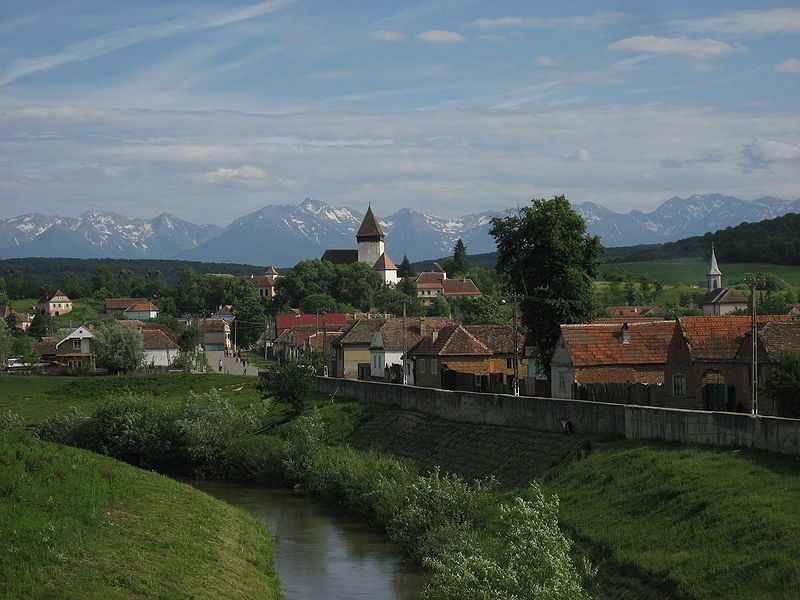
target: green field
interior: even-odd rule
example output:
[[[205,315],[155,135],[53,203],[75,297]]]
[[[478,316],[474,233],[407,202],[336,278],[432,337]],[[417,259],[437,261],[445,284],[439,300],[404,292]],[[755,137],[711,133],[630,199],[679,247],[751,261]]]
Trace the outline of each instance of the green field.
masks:
[[[214,373],[200,374],[170,373],[166,374],[84,377],[0,374],[0,412],[8,410],[21,415],[28,425],[37,424],[50,415],[64,414],[74,405],[89,415],[107,397],[129,392],[150,395],[155,401],[165,403],[185,401],[190,390],[199,393],[207,391],[213,387],[219,390],[221,396],[241,406],[256,402],[261,394],[256,390],[257,381],[250,377]]]
[[[39,441],[30,434],[0,434],[0,540],[0,597],[8,599],[85,599],[108,600],[128,598],[273,599],[282,597],[277,576],[272,565],[272,542],[261,524],[246,513],[171,479],[89,452]]]
[[[686,258],[682,259],[658,260],[653,261],[608,263],[601,265],[601,272],[615,267],[629,272],[636,278],[642,276],[670,285],[684,284],[689,286],[697,284],[705,286],[706,274],[709,266],[708,261],[698,258]],[[800,287],[800,266],[781,265],[762,263],[726,263],[720,263],[720,268],[723,273],[723,284],[730,284],[742,280],[747,273],[764,272],[771,272],[781,278],[794,287]]]

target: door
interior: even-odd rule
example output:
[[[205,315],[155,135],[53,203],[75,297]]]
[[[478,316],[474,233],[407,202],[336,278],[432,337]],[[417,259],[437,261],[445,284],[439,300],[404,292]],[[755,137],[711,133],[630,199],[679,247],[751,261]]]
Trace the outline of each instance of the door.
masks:
[[[726,387],[724,384],[716,383],[707,383],[704,387],[705,404],[706,410],[717,411],[725,411],[727,407],[726,391]]]

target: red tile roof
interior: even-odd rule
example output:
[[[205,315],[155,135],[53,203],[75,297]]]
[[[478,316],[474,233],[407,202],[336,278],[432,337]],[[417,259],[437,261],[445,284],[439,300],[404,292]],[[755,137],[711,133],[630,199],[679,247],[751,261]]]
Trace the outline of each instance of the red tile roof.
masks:
[[[514,329],[513,325],[467,325],[463,327],[489,348],[496,354],[514,354],[514,349],[513,339],[514,333]],[[524,336],[517,330],[517,353],[524,353]]]
[[[131,304],[124,312],[144,312],[159,311],[159,308],[149,301],[139,302]]]
[[[657,307],[651,306],[610,306],[606,309],[608,312],[610,317],[628,317],[651,316],[654,311],[658,310]]]
[[[480,291],[471,279],[445,279],[443,282],[444,289],[443,294],[445,296],[450,296],[477,295],[481,295]]]
[[[424,322],[424,328],[426,332],[438,331],[445,327],[453,324],[452,319],[441,317],[408,317],[406,320],[406,347],[411,348],[422,340],[423,336],[421,330]],[[382,346],[374,349],[381,349],[387,351],[403,351],[403,320],[400,318],[388,319],[380,328],[382,342]]]
[[[43,296],[39,299],[38,303],[44,303],[48,302],[56,296],[64,296],[69,301],[70,301],[64,292],[59,289],[49,291]]]
[[[419,355],[426,356],[430,355],[443,356],[491,356],[494,352],[461,325],[450,325],[442,329],[437,333],[427,336],[418,344],[409,351],[409,356],[415,356]]]
[[[444,274],[443,272],[422,272],[416,277],[415,284],[418,289],[428,289],[443,288]]]
[[[357,320],[353,322],[344,330],[343,335],[338,338],[335,345],[340,346],[344,344],[371,344],[375,331],[384,325],[387,319],[378,318],[373,319]]]
[[[791,352],[800,353],[800,320],[795,320],[791,321],[774,321],[768,323],[761,328],[758,335],[770,359],[775,359],[782,352]]]
[[[693,359],[706,360],[732,360],[751,328],[751,317],[744,315],[726,315],[724,316],[706,316],[684,317],[679,320],[679,326]],[[772,321],[791,320],[792,315],[771,315],[757,318],[759,324],[765,324]]]
[[[178,345],[171,337],[166,335],[163,331],[156,329],[141,329],[144,345],[143,343],[144,350],[169,349],[178,349]]]
[[[384,251],[379,258],[373,266],[373,269],[380,271],[391,270],[398,270],[395,264],[388,255]]]
[[[578,324],[561,326],[562,339],[571,356],[572,364],[577,367],[583,366],[657,364],[665,364],[669,346],[675,326],[675,321],[662,321],[628,323],[628,343],[624,343],[622,335],[624,324]]]

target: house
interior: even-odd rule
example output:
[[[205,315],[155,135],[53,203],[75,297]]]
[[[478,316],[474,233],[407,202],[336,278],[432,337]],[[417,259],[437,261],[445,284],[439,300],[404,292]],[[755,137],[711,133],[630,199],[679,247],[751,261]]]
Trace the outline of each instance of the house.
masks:
[[[226,321],[218,319],[202,318],[195,319],[180,319],[179,321],[188,327],[196,328],[200,346],[207,351],[220,351],[231,346],[231,331],[230,324]]]
[[[216,312],[212,314],[210,318],[215,319],[220,319],[225,321],[232,322],[235,318],[232,305],[221,305]]]
[[[449,325],[436,332],[432,332],[408,351],[408,357],[413,361],[414,385],[456,390],[510,393],[515,376],[518,381],[524,379],[527,368],[524,350],[524,337],[518,333],[514,344],[514,327],[507,325],[477,325],[473,326]],[[517,362],[516,373],[514,367],[515,358]]]
[[[131,305],[148,302],[146,298],[106,298],[104,302],[105,310],[106,314],[123,314]]]
[[[395,285],[399,280],[396,266],[385,250],[385,233],[370,207],[369,207],[356,235],[357,250],[343,249],[329,249],[324,252],[321,259],[335,264],[350,264],[358,262],[362,262],[370,266],[380,274],[382,282],[387,285]]]
[[[285,330],[297,327],[318,327],[323,330],[325,329],[342,328],[347,325],[348,319],[348,314],[342,313],[318,314],[290,313],[277,315],[275,319],[275,335],[278,336]]]
[[[703,410],[730,411],[749,411],[751,407],[751,384],[749,373],[735,364],[738,355],[740,363],[745,357],[740,351],[751,329],[751,317],[744,315],[683,317],[675,323],[673,335],[669,345],[664,377],[665,385],[664,404],[669,407]],[[767,323],[792,320],[791,315],[758,316],[757,325],[761,330]]]
[[[606,309],[609,318],[622,318],[630,320],[637,320],[642,317],[652,317],[656,318],[660,317],[661,309],[655,306],[609,306]]]
[[[430,271],[420,273],[414,281],[418,296],[424,305],[432,305],[437,297],[441,296],[446,298],[458,296],[472,297],[481,295],[480,291],[471,279],[466,278],[458,279],[448,279],[444,270],[438,263],[434,262]]]
[[[779,405],[765,390],[765,386],[770,379],[782,352],[800,353],[800,319],[791,320],[775,320],[767,322],[762,326],[758,327],[757,339],[758,381],[757,412],[764,415],[787,416],[796,416],[793,412]],[[735,368],[738,372],[736,379],[740,381],[745,379],[749,382],[751,378],[752,368],[752,327],[741,344],[734,360]],[[744,410],[752,410],[752,404],[748,402],[744,405]]]
[[[276,282],[280,275],[275,266],[269,265],[261,276],[252,274],[243,276],[240,278],[250,281],[255,288],[261,298],[268,300],[274,299],[277,294]]]
[[[709,272],[707,274],[707,282],[708,292],[702,296],[697,301],[698,305],[706,315],[727,315],[739,309],[746,309],[749,305],[748,299],[736,290],[729,288],[722,287],[722,275],[717,263],[714,248],[712,244],[711,260]]]
[[[40,312],[48,316],[57,316],[69,313],[73,310],[73,304],[69,297],[61,290],[57,289],[49,292],[39,299],[38,303]]]
[[[66,336],[62,338],[54,337],[46,337],[33,345],[34,350],[41,356],[43,362],[49,363],[57,369],[69,368],[74,369],[86,368],[91,370],[95,370],[95,358],[91,346],[94,335],[90,327],[84,325],[72,331]]]
[[[342,334],[331,344],[334,351],[332,359],[330,372],[334,377],[350,379],[371,379],[371,355],[370,348],[375,331],[385,323],[387,319],[375,318],[376,319],[355,320],[343,330]]]
[[[581,398],[580,387],[593,384],[663,384],[667,353],[675,326],[675,321],[642,321],[578,324],[563,325],[550,365],[551,398]]]
[[[16,311],[9,306],[5,305],[0,305],[0,318],[6,321],[11,317],[14,316],[15,327],[23,332],[28,330],[32,322],[32,317],[29,313]]]
[[[143,361],[143,365],[147,367],[167,367],[171,366],[180,353],[180,349],[176,340],[170,335],[161,329],[152,329],[144,327],[140,329],[143,337],[143,346],[145,355]]]
[[[327,336],[337,334],[341,331],[342,326],[333,326],[329,329],[320,329],[315,326],[299,326],[282,331],[274,340],[275,356],[282,362],[301,360],[308,352],[317,352],[322,353],[325,346]]]
[[[800,304],[788,304],[784,306],[784,313],[788,314],[795,315],[795,316],[800,315]]]
[[[124,319],[145,320],[154,319],[158,318],[159,312],[159,308],[149,301],[139,302],[130,305],[123,313]]]
[[[403,335],[404,325],[403,319],[398,318],[388,319],[374,332],[370,347],[370,355],[371,375],[372,379],[397,383],[402,383],[403,355],[404,351],[414,346],[424,337],[433,331],[438,331],[444,327],[454,323],[448,318],[442,318],[410,317],[405,319],[405,336]],[[413,386],[413,372],[412,365],[410,361],[406,362],[407,382]]]

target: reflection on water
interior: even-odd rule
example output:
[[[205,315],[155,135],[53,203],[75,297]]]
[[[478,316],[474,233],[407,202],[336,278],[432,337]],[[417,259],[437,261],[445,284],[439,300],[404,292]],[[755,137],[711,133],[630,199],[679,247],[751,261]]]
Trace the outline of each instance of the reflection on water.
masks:
[[[211,495],[247,510],[266,524],[270,533],[278,537],[275,552],[275,562],[287,600],[417,600],[423,583],[422,570],[402,559],[392,542],[359,521],[337,514],[332,514],[303,494],[289,490],[263,488],[236,483],[216,481],[190,481],[192,485]]]

